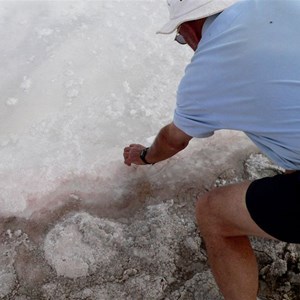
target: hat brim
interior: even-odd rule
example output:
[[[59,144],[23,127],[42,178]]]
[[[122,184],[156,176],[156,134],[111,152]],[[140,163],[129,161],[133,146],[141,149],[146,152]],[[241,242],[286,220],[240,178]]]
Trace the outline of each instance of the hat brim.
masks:
[[[206,3],[208,4],[199,8],[194,10],[188,14],[171,20],[167,23],[159,30],[155,33],[160,34],[170,34],[176,30],[178,26],[185,22],[192,21],[208,17],[210,16],[221,12],[228,7],[237,2],[237,0],[216,0],[218,1]]]

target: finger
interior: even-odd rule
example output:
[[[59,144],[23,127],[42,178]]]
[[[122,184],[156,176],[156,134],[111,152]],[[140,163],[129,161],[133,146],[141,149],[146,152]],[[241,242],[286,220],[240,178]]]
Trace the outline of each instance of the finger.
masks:
[[[127,166],[131,166],[131,162],[130,162],[127,160],[124,161],[124,162]]]

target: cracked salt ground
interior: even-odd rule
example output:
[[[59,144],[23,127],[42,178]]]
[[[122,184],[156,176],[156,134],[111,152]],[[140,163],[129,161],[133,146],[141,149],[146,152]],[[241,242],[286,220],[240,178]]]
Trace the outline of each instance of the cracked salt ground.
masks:
[[[149,145],[160,128],[171,120],[175,103],[177,85],[192,54],[188,48],[175,45],[171,36],[160,37],[154,34],[168,13],[163,1],[0,1],[0,25],[0,38],[5,42],[0,45],[1,78],[0,127],[0,298],[7,300],[57,300],[70,299],[121,300],[194,299],[221,300],[206,261],[205,248],[194,224],[194,204],[197,196],[216,186],[237,182],[243,179],[270,175],[280,171],[261,155],[248,156],[258,151],[242,133],[222,131],[205,140],[193,140],[185,151],[165,162],[144,168],[128,168],[123,165],[121,156],[124,145],[136,141]],[[253,239],[260,266],[261,297],[271,300],[299,300],[299,246]]]
[[[48,235],[44,243],[45,256],[59,274],[73,278],[85,275],[97,276],[99,285],[103,284],[105,288],[101,287],[99,291],[107,295],[105,299],[123,298],[128,299],[142,299],[144,294],[150,299],[159,299],[163,297],[169,284],[176,281],[175,274],[177,266],[183,259],[187,262],[201,261],[199,257],[197,259],[179,256],[180,250],[187,248],[186,254],[193,254],[200,253],[200,238],[195,236],[195,226],[192,221],[180,219],[177,215],[172,213],[174,202],[169,201],[165,203],[147,207],[141,219],[137,218],[132,223],[127,225],[102,219],[94,218],[87,214],[77,214],[56,227]],[[81,265],[81,274],[73,272]],[[69,243],[71,234],[73,243]],[[114,284],[105,282],[114,280]],[[175,239],[179,235],[183,238]],[[145,223],[145,219],[150,221]]]
[[[31,263],[26,266],[30,269],[32,281],[21,277],[18,288],[15,284],[16,278],[20,276],[12,267],[13,259],[16,270],[20,269],[18,259],[13,255],[6,264],[6,268],[3,268],[7,275],[4,279],[1,291],[3,296],[15,287],[19,292],[30,292],[31,299],[42,297],[46,299],[64,299],[66,294],[73,299],[81,299],[83,294],[88,294],[91,299],[143,299],[144,295],[149,299],[160,299],[164,296],[169,284],[175,283],[177,265],[189,262],[191,270],[194,262],[207,260],[203,255],[194,258],[191,254],[201,253],[200,249],[201,241],[195,231],[195,224],[190,220],[186,220],[174,214],[175,208],[174,201],[170,200],[162,204],[149,206],[130,224],[121,223],[94,217],[86,213],[77,213],[58,224],[47,234],[44,244],[44,261],[40,265],[51,265],[56,274],[54,280],[51,268],[45,268],[44,276],[48,277],[48,284],[36,283],[35,270]],[[26,242],[26,249],[20,252],[32,251],[33,257],[37,255],[36,251],[24,234],[16,239],[15,234],[7,234],[6,242],[14,251],[16,247],[23,248],[24,238]],[[80,278],[79,285],[88,286],[84,288],[77,287],[79,282],[74,283],[75,278]],[[94,286],[88,283],[93,278]],[[64,275],[64,280],[58,277]],[[176,239],[179,234],[182,238]],[[150,221],[145,223],[145,219]]]
[[[55,219],[41,219],[37,222],[43,229],[40,233],[35,223],[25,222],[20,219],[8,220],[4,224],[12,229],[6,229],[1,238],[1,273],[0,294],[3,299],[95,299],[99,300],[122,299],[126,300],[137,299],[167,299],[172,300],[179,299],[222,300],[208,266],[205,249],[194,222],[193,211],[194,201],[187,201],[187,194],[180,194],[178,198],[157,203],[157,199],[153,199],[136,210],[131,216],[107,217],[98,217],[73,207],[73,212],[63,212],[62,208],[58,209]],[[260,291],[262,298],[272,300],[299,299],[300,274],[300,264],[299,247],[295,245],[253,238],[252,243],[258,258],[260,273]],[[266,163],[270,171],[261,170],[261,174],[272,173],[277,168],[259,154],[252,154],[239,169],[236,169],[235,175],[243,169],[239,179],[258,175],[260,171],[255,168],[255,164],[261,159],[260,166]],[[60,213],[61,219],[56,218]]]

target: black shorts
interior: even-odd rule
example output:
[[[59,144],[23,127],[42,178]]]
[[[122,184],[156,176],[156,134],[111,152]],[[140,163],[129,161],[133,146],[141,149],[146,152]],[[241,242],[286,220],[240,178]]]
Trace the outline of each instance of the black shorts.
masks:
[[[270,235],[282,241],[293,243],[300,243],[300,171],[296,171],[295,173],[278,175],[272,177],[268,177],[253,181],[248,188],[246,195],[246,204],[251,217],[260,228]]]

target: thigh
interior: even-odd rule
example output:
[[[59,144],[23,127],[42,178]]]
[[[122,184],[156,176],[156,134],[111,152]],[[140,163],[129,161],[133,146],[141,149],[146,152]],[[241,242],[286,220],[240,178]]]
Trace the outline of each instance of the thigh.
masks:
[[[258,226],[251,216],[247,208],[246,201],[246,197],[247,191],[251,183],[249,180],[244,182],[217,188],[210,192],[201,199],[199,201],[199,206],[196,210],[200,209],[203,219],[206,219],[206,213],[208,217],[206,222],[210,224],[210,229],[218,231],[218,233],[228,237],[245,235],[265,237],[268,238],[274,238]]]

